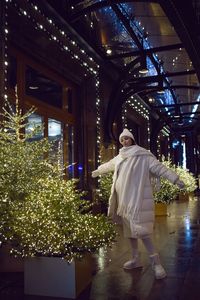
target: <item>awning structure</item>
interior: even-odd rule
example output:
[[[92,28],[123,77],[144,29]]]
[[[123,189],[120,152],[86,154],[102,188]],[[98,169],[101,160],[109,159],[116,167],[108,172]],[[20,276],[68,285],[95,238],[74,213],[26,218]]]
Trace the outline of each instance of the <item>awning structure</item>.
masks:
[[[87,0],[83,1],[69,0],[67,1],[45,1],[58,12],[61,17],[85,40],[105,64],[112,67],[118,75],[112,89],[106,114],[106,128],[108,135],[112,137],[112,125],[121,110],[124,103],[131,100],[134,95],[138,96],[157,120],[158,127],[166,126],[174,132],[191,130],[199,124],[200,84],[200,47],[199,40],[200,34],[199,30],[200,20],[200,4],[196,0],[185,3],[175,0],[142,1],[136,0],[129,1],[109,0]]]

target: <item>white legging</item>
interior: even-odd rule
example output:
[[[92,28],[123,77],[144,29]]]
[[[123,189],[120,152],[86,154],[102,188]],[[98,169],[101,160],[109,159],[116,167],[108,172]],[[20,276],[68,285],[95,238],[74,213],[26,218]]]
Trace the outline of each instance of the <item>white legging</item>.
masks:
[[[152,240],[152,238],[149,234],[148,236],[146,236],[142,238],[141,239],[149,255],[149,256],[153,255],[157,252]],[[133,257],[137,255],[138,255],[138,239],[136,238],[129,238],[131,244],[132,252]]]

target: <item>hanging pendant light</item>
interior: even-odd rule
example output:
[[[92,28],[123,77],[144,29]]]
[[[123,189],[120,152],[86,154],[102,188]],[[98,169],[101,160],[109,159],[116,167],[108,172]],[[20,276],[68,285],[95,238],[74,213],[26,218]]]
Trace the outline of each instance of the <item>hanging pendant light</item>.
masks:
[[[139,71],[140,74],[144,74],[148,73],[147,62],[146,57],[147,56],[143,54],[141,60],[141,64],[140,62],[141,69]]]
[[[163,79],[160,75],[160,77],[158,83],[158,89],[157,93],[162,94],[164,93]]]

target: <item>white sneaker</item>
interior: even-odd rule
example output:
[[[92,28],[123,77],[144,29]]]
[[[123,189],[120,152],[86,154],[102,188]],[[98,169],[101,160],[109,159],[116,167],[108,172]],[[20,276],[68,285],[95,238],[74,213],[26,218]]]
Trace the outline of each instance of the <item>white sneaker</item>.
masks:
[[[161,264],[154,264],[152,267],[154,271],[155,275],[155,278],[158,279],[162,279],[166,277],[167,275],[164,269]]]
[[[123,268],[128,270],[136,268],[141,268],[142,266],[142,265],[139,258],[132,258],[134,259],[127,261],[128,262],[124,263]]]

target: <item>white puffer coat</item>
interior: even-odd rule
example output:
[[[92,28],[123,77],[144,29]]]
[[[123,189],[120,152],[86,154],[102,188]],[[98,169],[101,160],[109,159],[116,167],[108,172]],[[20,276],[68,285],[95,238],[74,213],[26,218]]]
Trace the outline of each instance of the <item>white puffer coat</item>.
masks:
[[[118,155],[109,161],[103,164],[98,167],[99,174],[104,174],[111,171],[114,171],[113,180],[109,202],[108,214],[115,222],[119,216],[123,219],[124,223],[129,224],[132,233],[131,237],[141,237],[152,233],[154,220],[154,204],[152,187],[151,182],[151,176],[160,177],[164,177],[173,183],[177,182],[179,178],[177,174],[169,169],[155,158],[156,157],[149,151],[137,145],[135,145],[128,147],[124,147],[120,150]]]

